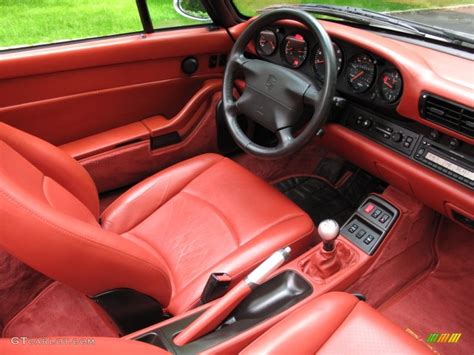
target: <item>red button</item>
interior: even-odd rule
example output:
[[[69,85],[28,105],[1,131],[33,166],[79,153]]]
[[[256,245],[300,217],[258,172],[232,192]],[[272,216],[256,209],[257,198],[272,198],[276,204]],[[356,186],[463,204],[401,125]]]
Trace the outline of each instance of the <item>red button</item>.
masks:
[[[370,203],[364,208],[364,212],[368,214],[372,212],[372,211],[375,207],[375,205]]]

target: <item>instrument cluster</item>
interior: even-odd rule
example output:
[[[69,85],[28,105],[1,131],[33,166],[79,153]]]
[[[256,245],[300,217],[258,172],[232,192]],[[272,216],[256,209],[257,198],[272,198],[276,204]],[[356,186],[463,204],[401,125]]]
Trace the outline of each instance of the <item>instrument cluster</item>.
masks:
[[[402,94],[403,86],[403,79],[396,67],[387,61],[350,43],[333,39],[333,47],[335,52],[338,76],[337,90],[342,93],[361,100],[370,101],[380,105],[388,106],[397,104]],[[307,75],[314,76],[321,85],[325,79],[325,60],[323,51],[317,40],[306,30],[280,26],[267,28],[261,31],[255,39],[256,53],[264,60],[300,71]]]

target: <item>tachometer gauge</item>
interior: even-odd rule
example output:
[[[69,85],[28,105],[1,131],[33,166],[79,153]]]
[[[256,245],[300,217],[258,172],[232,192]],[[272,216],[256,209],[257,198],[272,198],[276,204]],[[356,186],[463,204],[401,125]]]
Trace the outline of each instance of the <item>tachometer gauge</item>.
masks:
[[[365,54],[360,54],[352,58],[348,65],[348,82],[355,92],[362,93],[366,91],[370,88],[373,83],[375,79],[375,64],[373,60],[369,55]]]
[[[314,66],[316,72],[322,80],[323,79],[325,78],[326,71],[325,66],[325,60],[323,51],[321,47],[318,47],[316,50]],[[337,70],[337,74],[339,74],[342,68],[343,62],[343,53],[341,49],[337,44],[333,42],[333,46],[336,57]]]
[[[402,91],[403,82],[400,74],[397,70],[393,69],[389,70],[383,72],[380,78],[381,92],[383,98],[390,103],[394,102],[399,98]]]
[[[261,54],[268,56],[274,53],[277,47],[277,39],[276,35],[273,31],[269,30],[264,30],[259,33],[257,40],[257,51]]]
[[[303,64],[307,57],[308,51],[307,44],[303,36],[299,34],[291,35],[286,37],[283,44],[284,46],[284,57],[286,62],[293,68],[298,68]]]

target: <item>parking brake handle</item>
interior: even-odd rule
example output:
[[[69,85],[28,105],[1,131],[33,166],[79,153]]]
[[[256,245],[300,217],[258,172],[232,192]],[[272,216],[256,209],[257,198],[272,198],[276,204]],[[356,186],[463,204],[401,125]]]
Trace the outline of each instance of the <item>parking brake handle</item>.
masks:
[[[183,346],[209,333],[217,328],[245,297],[251,293],[254,288],[263,283],[263,281],[282,265],[290,257],[291,247],[286,247],[275,252],[255,269],[250,274],[210,307],[187,327],[174,338],[174,343],[179,346]]]

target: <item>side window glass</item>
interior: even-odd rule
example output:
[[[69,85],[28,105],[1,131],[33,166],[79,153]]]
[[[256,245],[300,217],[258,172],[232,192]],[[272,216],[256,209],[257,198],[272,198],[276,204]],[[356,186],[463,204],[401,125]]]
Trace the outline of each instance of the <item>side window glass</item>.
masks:
[[[0,49],[52,43],[73,40],[106,36],[111,35],[139,32],[143,30],[135,0],[32,0],[0,0]]]

